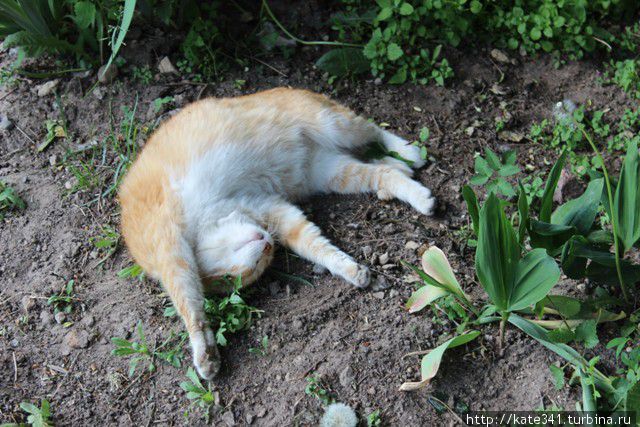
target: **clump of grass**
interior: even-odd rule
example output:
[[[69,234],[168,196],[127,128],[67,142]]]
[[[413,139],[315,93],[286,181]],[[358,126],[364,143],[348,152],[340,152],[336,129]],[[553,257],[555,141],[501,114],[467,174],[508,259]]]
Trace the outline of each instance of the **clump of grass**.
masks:
[[[12,211],[22,210],[26,208],[26,204],[17,194],[13,188],[9,186],[4,182],[0,180],[0,221],[4,219],[6,213]]]
[[[176,334],[172,333],[163,343],[158,346],[152,346],[148,343],[144,333],[141,320],[139,321],[136,328],[138,341],[130,341],[123,338],[115,337],[111,338],[112,343],[117,347],[112,350],[112,354],[120,357],[133,356],[129,362],[129,377],[133,376],[137,367],[140,362],[147,362],[147,371],[153,372],[157,369],[155,360],[160,360],[165,362],[174,367],[179,368],[184,357],[182,350],[187,337],[187,333]]]
[[[53,306],[56,314],[61,312],[67,314],[71,313],[73,308],[74,292],[74,288],[75,280],[69,280],[63,288],[58,294],[53,295],[47,300],[47,304]]]

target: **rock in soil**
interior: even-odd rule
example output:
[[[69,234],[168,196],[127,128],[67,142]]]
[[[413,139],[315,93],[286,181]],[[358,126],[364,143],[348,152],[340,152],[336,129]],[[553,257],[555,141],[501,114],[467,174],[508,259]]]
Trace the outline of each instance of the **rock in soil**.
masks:
[[[60,80],[56,79],[44,83],[35,87],[36,92],[39,97],[44,97],[50,95],[57,86]]]
[[[102,84],[107,84],[113,81],[117,77],[118,73],[117,66],[112,62],[107,69],[106,64],[101,67],[98,71],[98,81]]]
[[[0,119],[0,130],[7,130],[5,131],[11,130],[14,126],[13,122],[6,116],[2,115]]]
[[[89,341],[89,333],[85,330],[71,329],[65,336],[63,340],[63,344],[71,348],[76,349],[83,349],[88,347]]]

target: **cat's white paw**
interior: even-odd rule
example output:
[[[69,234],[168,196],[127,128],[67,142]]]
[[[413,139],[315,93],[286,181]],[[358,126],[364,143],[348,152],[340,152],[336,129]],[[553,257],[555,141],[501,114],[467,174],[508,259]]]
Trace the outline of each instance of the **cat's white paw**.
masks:
[[[352,277],[351,283],[355,286],[362,289],[368,287],[371,281],[371,275],[370,271],[367,267],[360,265],[357,266],[356,274]]]
[[[434,212],[436,205],[436,198],[429,196],[431,197],[424,197],[417,200],[412,204],[415,209],[422,214],[428,216],[432,216]]]
[[[420,157],[420,147],[416,146],[401,138],[386,131],[384,139],[384,145],[391,151],[395,151],[403,158],[412,162],[412,166],[414,169],[418,169],[425,165],[426,161]]]
[[[192,334],[191,338],[191,342],[193,354],[193,362],[199,375],[204,379],[210,380],[217,375],[220,370],[221,364],[221,358],[215,341],[215,337],[211,329],[207,328],[203,331],[199,331]]]

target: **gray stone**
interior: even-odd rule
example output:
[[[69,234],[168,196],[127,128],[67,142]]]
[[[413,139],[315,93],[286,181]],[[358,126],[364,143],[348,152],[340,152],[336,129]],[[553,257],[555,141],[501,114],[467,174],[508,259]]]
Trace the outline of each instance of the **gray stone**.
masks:
[[[178,71],[167,56],[163,57],[158,66],[158,71],[162,74],[178,74]]]
[[[107,69],[106,64],[101,67],[98,71],[98,81],[103,84],[106,84],[111,82],[116,78],[118,74],[118,70],[116,65],[112,62]]]
[[[14,126],[13,122],[6,116],[5,117],[4,115],[0,117],[0,130],[7,130],[5,131],[11,130]]]
[[[83,330],[72,329],[67,333],[63,339],[63,344],[71,348],[78,349],[83,349],[88,347],[89,341],[89,335],[87,331]]]
[[[53,92],[53,91],[57,86],[60,80],[56,79],[54,80],[48,81],[42,84],[35,87],[38,96],[43,97],[47,96]]]
[[[66,319],[66,314],[62,312],[57,312],[54,317],[56,322],[59,324],[63,324]]]

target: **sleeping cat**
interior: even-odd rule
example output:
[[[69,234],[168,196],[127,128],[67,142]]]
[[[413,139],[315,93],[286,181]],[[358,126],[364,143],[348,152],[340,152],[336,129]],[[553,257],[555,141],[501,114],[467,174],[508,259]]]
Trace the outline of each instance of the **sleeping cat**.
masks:
[[[220,359],[213,332],[208,325],[203,308],[203,293],[218,290],[215,284],[225,275],[240,276],[244,285],[254,282],[272,261],[275,239],[302,257],[325,268],[358,288],[366,288],[370,281],[370,270],[331,244],[292,202],[314,194],[375,192],[381,200],[396,198],[409,204],[422,214],[431,215],[435,202],[430,190],[410,178],[412,172],[406,163],[389,157],[372,163],[361,162],[354,154],[371,142],[378,141],[419,168],[424,164],[417,147],[368,121],[325,97],[305,90],[279,88],[241,97],[201,100],[186,107],[156,130],[121,184],[119,196],[122,209],[122,233],[135,260],[151,276],[161,281],[185,324],[190,338],[195,368],[204,379],[211,379],[220,369]]]

